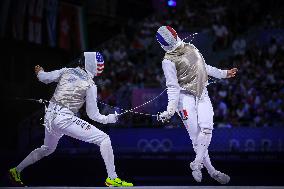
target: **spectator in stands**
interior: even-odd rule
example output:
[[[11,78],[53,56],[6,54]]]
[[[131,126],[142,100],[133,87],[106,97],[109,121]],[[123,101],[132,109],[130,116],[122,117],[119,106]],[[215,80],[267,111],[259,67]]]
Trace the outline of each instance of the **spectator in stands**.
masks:
[[[213,45],[213,50],[217,51],[218,50],[226,48],[228,43],[229,32],[226,26],[225,25],[218,22],[216,22],[212,27],[214,34],[216,38],[216,39]]]
[[[241,38],[238,38],[234,40],[232,44],[232,47],[234,51],[234,55],[244,55],[246,50],[246,43],[245,39]]]

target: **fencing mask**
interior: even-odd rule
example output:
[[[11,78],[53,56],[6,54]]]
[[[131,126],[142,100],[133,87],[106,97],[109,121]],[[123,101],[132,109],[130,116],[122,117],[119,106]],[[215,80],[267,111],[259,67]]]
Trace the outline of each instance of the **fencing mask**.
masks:
[[[167,52],[169,52],[175,50],[178,46],[182,44],[182,41],[177,34],[177,33],[172,27],[168,26],[161,26],[158,30],[156,34],[156,38],[157,40],[160,44],[163,49]]]
[[[87,72],[93,76],[91,77],[98,76],[103,72],[104,67],[104,63],[103,56],[98,52],[84,52],[82,57],[81,59],[82,65],[84,62],[84,67]]]

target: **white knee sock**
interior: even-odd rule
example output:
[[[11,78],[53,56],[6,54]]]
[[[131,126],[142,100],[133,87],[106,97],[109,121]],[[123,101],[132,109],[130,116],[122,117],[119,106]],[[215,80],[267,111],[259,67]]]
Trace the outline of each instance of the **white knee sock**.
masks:
[[[111,177],[109,178],[113,179],[117,178],[117,175],[115,171],[114,159],[113,150],[111,144],[110,138],[108,137],[102,141],[100,145],[100,149],[103,160],[104,160],[107,171],[108,177]]]
[[[205,155],[203,162],[204,165],[210,175],[216,171],[216,170],[213,166],[210,159],[208,152],[208,150],[206,150]]]
[[[56,149],[49,149],[47,146],[43,145],[40,147],[42,148],[38,148],[33,151],[16,167],[16,169],[19,173],[20,172],[25,168],[30,165],[33,164],[44,157],[52,153]]]
[[[197,163],[203,163],[204,157],[205,157],[205,153],[208,148],[209,145],[211,141],[212,134],[212,130],[210,129],[203,129],[203,127],[197,137],[196,142],[196,157],[194,161]]]

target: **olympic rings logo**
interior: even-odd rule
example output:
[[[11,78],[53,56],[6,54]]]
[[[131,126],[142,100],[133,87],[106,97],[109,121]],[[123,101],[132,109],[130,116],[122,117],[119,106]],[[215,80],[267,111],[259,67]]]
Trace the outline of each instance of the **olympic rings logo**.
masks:
[[[137,143],[138,150],[144,152],[167,152],[171,151],[173,145],[171,140],[169,139],[161,139],[163,140],[155,139],[140,139]]]

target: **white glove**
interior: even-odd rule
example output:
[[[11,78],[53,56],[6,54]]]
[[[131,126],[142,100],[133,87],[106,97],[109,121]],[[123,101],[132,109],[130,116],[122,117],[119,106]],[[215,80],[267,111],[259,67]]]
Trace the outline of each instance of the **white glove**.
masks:
[[[165,111],[161,113],[158,113],[157,118],[157,120],[162,122],[163,123],[168,122],[171,117],[172,117],[169,113],[168,111]]]
[[[108,123],[116,123],[118,119],[118,115],[116,111],[115,112],[114,114],[110,114],[106,117],[108,117]]]
[[[177,107],[177,103],[173,100],[172,100],[168,102],[167,111],[169,113],[170,117],[174,115],[176,111]]]
[[[169,121],[169,120],[174,114],[177,107],[177,105],[175,101],[172,100],[168,102],[167,111],[161,112],[163,113],[158,113],[157,118],[158,121],[162,121],[164,123]]]

